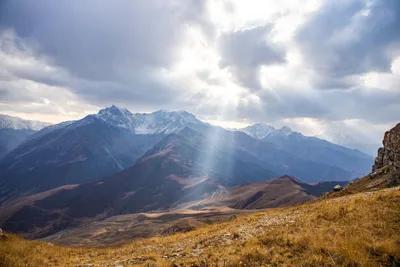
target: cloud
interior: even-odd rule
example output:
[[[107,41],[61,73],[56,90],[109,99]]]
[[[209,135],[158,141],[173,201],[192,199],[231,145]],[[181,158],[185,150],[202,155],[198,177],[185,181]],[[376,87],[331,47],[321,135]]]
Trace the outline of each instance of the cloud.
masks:
[[[271,25],[266,25],[257,28],[247,29],[231,33],[224,33],[218,40],[218,45],[219,53],[222,59],[220,63],[222,68],[228,67],[242,85],[251,89],[259,89],[261,85],[259,79],[259,70],[262,65],[268,65],[285,62],[285,53],[278,46],[273,44],[270,40]]]
[[[63,1],[53,2],[43,1],[28,2],[18,1],[9,1],[8,7],[3,19],[5,26],[12,26],[19,37],[29,39],[37,43],[39,53],[49,57],[58,65],[83,78],[100,80],[114,79],[124,75],[124,68],[139,68],[144,69],[156,66],[167,67],[173,59],[177,45],[182,37],[184,22],[180,21],[183,10],[178,6],[174,6],[168,1],[163,4],[158,1],[148,1],[144,2],[132,1]]]
[[[94,1],[43,1],[4,0],[0,4],[0,112],[36,115],[43,114],[49,120],[78,118],[101,107],[112,104],[124,106],[135,112],[144,112],[159,109],[185,109],[203,118],[215,121],[262,122],[284,122],[289,120],[305,124],[304,119],[323,122],[355,120],[388,125],[398,120],[400,96],[400,35],[398,31],[400,24],[400,2],[396,0],[381,1],[377,0],[334,1],[310,0],[305,1],[253,0],[246,2],[225,0],[189,1],[174,0],[160,1]]]
[[[337,1],[326,1],[325,5],[306,23],[299,29],[296,35],[296,42],[303,56],[307,61],[306,67],[312,68],[318,71],[319,77],[315,81],[315,89],[347,89],[354,85],[354,82],[345,81],[348,76],[357,75],[370,71],[389,71],[393,59],[400,54],[400,35],[398,30],[400,26],[400,2],[396,0],[380,1],[348,1],[341,0]]]
[[[122,102],[127,99],[139,102],[155,102],[154,106],[163,101],[171,101],[175,90],[164,83],[160,70],[170,68],[174,63],[187,34],[187,23],[195,24],[204,20],[201,16],[203,6],[198,4],[194,5],[188,2],[184,5],[177,5],[172,1],[84,1],[65,1],[53,2],[43,1],[27,2],[18,0],[3,2],[2,28],[12,29],[17,37],[34,51],[35,57],[40,58],[57,71],[50,73],[39,72],[35,69],[13,69],[13,73],[21,78],[33,80],[50,85],[60,85],[68,87],[76,94],[99,105],[109,102]],[[18,47],[19,41],[14,44]]]

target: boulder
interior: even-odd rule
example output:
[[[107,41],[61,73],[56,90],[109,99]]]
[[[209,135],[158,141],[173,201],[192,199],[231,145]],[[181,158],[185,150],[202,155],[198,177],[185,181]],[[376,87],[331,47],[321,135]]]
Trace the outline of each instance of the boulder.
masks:
[[[387,183],[388,187],[393,187],[399,185],[400,185],[400,168],[396,168],[396,169],[392,171],[389,173]]]
[[[335,191],[339,191],[343,190],[343,187],[339,185],[337,185],[332,189]]]

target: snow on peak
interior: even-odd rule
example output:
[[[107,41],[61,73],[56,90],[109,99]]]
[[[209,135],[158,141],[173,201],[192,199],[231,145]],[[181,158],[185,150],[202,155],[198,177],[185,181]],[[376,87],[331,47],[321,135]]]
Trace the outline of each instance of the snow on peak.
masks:
[[[107,108],[101,109],[98,113],[98,114],[106,117],[109,116],[121,116],[123,117],[132,116],[132,113],[128,111],[128,110],[124,108],[122,109],[114,105],[111,105],[113,106]]]
[[[152,113],[146,114],[142,114],[138,113],[133,115],[135,118],[135,132],[138,134],[152,134],[161,133],[168,134],[192,124],[204,124],[197,119],[194,115],[185,111],[171,111],[159,110]]]
[[[38,131],[52,124],[48,123],[47,123],[39,121],[29,120],[25,120],[18,117],[16,117],[5,115],[1,115],[0,113],[0,129],[4,129],[7,128],[17,130],[24,130],[22,129]]]
[[[185,111],[171,111],[161,110],[151,113],[140,113],[132,114],[129,110],[120,108],[114,105],[112,106],[101,110],[95,116],[110,124],[110,125],[128,130],[136,134],[156,134],[161,133],[168,134],[192,124],[203,124],[194,115]]]
[[[289,136],[289,135],[294,132],[287,126],[283,126],[282,128],[278,129],[275,128],[266,124],[260,123],[256,123],[256,124],[240,129],[239,130],[249,135],[254,138],[259,139],[263,139],[269,136]]]
[[[270,134],[276,131],[277,130],[273,127],[266,124],[260,123],[256,123],[256,124],[240,129],[239,130],[249,135],[254,138],[259,139],[263,139]]]
[[[113,126],[130,130],[134,131],[134,121],[132,113],[126,109],[121,109],[114,105],[110,107],[102,109],[98,112],[97,117],[112,125]]]
[[[284,126],[277,131],[283,135],[286,135],[287,136],[291,134],[293,132],[291,128],[287,126]]]

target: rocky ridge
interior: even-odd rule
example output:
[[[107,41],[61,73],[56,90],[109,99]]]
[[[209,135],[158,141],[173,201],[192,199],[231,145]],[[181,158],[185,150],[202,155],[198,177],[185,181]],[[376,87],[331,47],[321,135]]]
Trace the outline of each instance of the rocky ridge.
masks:
[[[387,183],[389,187],[392,187],[400,184],[400,123],[393,128],[385,133],[384,138],[382,144],[384,146],[378,149],[378,154],[375,160],[370,177],[373,178],[381,174],[388,174]]]

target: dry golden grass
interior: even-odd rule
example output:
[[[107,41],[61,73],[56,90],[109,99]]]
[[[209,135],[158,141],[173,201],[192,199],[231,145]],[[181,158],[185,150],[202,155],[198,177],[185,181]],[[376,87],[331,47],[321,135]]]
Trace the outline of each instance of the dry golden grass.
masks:
[[[147,265],[152,266],[400,266],[400,192],[397,188],[392,190],[350,195],[340,198],[320,200],[314,203],[289,208],[275,209],[256,214],[241,216],[229,222],[205,226],[191,232],[164,237],[157,237],[135,241],[122,247],[101,249],[55,246],[37,241],[28,241],[9,234],[10,239],[0,241],[0,266],[89,266],[119,266]]]

